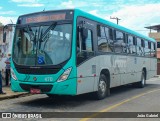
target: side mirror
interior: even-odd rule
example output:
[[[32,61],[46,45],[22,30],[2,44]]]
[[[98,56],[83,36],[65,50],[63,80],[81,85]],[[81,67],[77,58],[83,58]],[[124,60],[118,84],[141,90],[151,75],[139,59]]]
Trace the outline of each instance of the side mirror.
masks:
[[[82,40],[86,40],[86,39],[88,36],[88,29],[84,28],[81,28],[81,32]]]
[[[3,32],[3,43],[7,42],[6,41],[6,32]]]

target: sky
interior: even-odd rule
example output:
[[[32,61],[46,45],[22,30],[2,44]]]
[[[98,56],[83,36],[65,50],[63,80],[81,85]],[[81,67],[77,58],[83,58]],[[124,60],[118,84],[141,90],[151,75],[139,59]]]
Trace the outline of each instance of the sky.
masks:
[[[141,33],[145,35],[147,35],[149,31],[143,27],[160,24],[160,0],[0,0],[0,22],[4,25],[12,23],[16,23],[18,16],[29,13],[37,12],[45,10],[55,10],[71,8],[77,8],[90,13],[114,23],[116,23],[116,20],[112,19],[109,18],[111,17],[116,17],[120,18],[119,25],[123,26],[130,29]]]

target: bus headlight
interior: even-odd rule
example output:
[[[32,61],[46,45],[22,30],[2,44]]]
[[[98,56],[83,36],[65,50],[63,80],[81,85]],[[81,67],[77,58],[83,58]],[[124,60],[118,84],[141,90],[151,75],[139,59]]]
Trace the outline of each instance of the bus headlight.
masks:
[[[18,80],[12,68],[11,69],[11,76],[14,80]]]
[[[61,82],[66,80],[70,74],[70,73],[72,69],[71,67],[66,70],[64,72],[59,78],[57,82]]]

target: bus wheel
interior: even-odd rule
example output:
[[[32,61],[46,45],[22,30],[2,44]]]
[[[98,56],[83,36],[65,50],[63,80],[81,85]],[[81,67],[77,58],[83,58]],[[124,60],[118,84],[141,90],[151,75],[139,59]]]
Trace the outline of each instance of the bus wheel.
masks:
[[[98,87],[98,91],[94,94],[96,95],[96,99],[100,100],[105,98],[109,93],[109,89],[108,88],[109,86],[107,84],[107,80],[105,75],[103,74],[101,74],[99,80]]]
[[[142,70],[141,81],[136,83],[136,86],[140,88],[142,88],[146,85],[145,72],[143,71]]]

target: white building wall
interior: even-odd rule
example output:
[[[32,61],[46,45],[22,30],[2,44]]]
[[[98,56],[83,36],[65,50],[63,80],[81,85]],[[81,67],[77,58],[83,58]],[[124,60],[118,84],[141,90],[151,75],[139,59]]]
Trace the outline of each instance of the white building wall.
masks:
[[[13,40],[14,32],[14,27],[10,28],[6,30],[7,32],[6,41],[4,44],[3,39],[3,27],[0,27],[0,51],[1,49],[0,56],[0,69],[2,72],[3,85],[4,85],[5,73],[5,65],[6,67],[5,61],[7,58],[8,54],[11,54]]]

